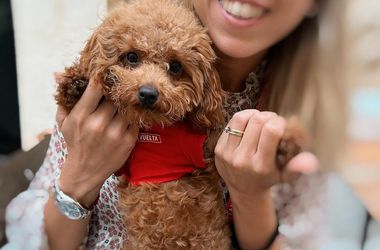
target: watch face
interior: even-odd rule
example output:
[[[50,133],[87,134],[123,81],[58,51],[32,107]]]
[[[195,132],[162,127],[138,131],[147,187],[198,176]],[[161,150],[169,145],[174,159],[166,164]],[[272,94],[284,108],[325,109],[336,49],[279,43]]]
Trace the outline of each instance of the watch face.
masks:
[[[75,204],[63,201],[61,201],[58,206],[62,213],[63,213],[68,217],[72,219],[79,219],[81,216],[81,212],[77,206],[75,206]]]

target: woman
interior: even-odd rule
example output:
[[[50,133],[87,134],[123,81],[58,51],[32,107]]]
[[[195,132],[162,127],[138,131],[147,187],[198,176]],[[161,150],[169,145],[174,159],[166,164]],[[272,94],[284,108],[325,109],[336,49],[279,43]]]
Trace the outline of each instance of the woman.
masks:
[[[297,114],[306,124],[313,136],[313,150],[323,160],[328,158],[326,152],[319,148],[319,139],[329,146],[328,133],[321,129],[320,120],[329,125],[331,121],[325,110],[339,106],[331,101],[328,107],[321,105],[319,89],[321,85],[312,70],[317,68],[316,52],[318,17],[325,13],[325,2],[309,0],[294,0],[291,5],[286,0],[270,1],[243,1],[193,0],[190,4],[202,22],[208,29],[219,58],[218,68],[224,90],[229,92],[225,105],[225,116],[230,128],[244,132],[240,137],[226,132],[222,134],[215,149],[217,169],[227,186],[231,203],[237,242],[241,249],[278,249],[287,246],[293,249],[315,249],[324,238],[322,210],[324,177],[319,173],[296,178],[301,174],[311,173],[318,168],[318,161],[312,153],[302,153],[290,160],[284,172],[277,171],[274,161],[277,146],[287,122],[281,115]],[[117,200],[116,181],[113,175],[127,159],[136,141],[138,128],[128,126],[110,103],[101,101],[103,91],[91,81],[82,98],[70,113],[66,113],[59,107],[57,114],[57,124],[45,162],[27,192],[22,194],[11,203],[8,210],[8,237],[14,246],[26,241],[28,248],[77,249],[84,241],[89,249],[120,249],[126,234],[115,204]],[[93,210],[93,216],[80,220],[70,220],[59,212],[52,196],[46,191],[56,178],[54,173],[57,166],[63,169],[59,178],[59,188],[67,195],[76,200],[84,207],[90,207],[98,200]],[[273,185],[297,178],[295,185],[282,184],[277,188]],[[329,94],[334,94],[333,84],[321,87],[330,90]],[[276,207],[279,214],[279,229],[277,224]],[[256,109],[271,110],[276,112],[261,112]],[[22,223],[35,223],[32,228]],[[65,162],[67,151],[71,152]]]

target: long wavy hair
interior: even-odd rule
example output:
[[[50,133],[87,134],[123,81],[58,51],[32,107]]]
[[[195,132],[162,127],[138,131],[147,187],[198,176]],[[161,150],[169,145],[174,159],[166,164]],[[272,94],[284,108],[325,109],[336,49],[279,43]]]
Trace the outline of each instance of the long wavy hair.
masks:
[[[343,44],[344,36],[343,21],[345,17],[346,0],[315,0],[319,10],[315,17],[306,17],[300,25],[289,35],[271,48],[268,54],[270,64],[264,87],[268,92],[263,109],[273,111],[285,117],[296,116],[300,119],[311,136],[312,140],[311,150],[320,158],[322,169],[329,169],[337,167],[345,146],[347,115],[347,107],[346,103],[348,86],[344,73],[345,67],[344,48]],[[180,3],[192,8],[191,0],[174,0]],[[119,1],[135,1],[133,0],[108,0],[110,9]]]
[[[267,83],[270,90],[269,97],[266,104],[266,108],[286,117],[295,115],[301,119],[312,137],[311,149],[319,158],[324,169],[339,168],[346,145],[347,103],[348,91],[350,87],[346,78],[346,64],[344,40],[345,32],[343,23],[345,18],[346,1],[342,0],[326,1],[318,0],[319,14],[312,18],[308,17],[286,38],[273,47],[269,55],[271,62],[270,75]]]

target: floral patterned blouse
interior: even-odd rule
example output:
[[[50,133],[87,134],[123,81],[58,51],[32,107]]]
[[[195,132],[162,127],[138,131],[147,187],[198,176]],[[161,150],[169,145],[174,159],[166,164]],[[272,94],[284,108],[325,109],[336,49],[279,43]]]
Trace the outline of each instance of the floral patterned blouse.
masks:
[[[56,126],[53,132],[45,160],[27,190],[17,196],[8,206],[6,212],[6,232],[9,243],[2,249],[48,249],[47,238],[44,227],[44,220],[43,209],[49,194],[48,190],[52,188],[54,180],[59,173],[67,155],[67,150],[63,136]],[[273,197],[277,208],[279,219],[279,231],[284,243],[283,249],[318,249],[325,239],[326,231],[324,227],[325,217],[324,209],[325,199],[324,190],[326,177],[320,173],[300,177],[295,184],[279,184],[273,188]],[[99,199],[93,210],[88,230],[88,235],[84,245],[84,249],[122,249],[122,244],[127,238],[127,231],[123,224],[118,208],[118,193],[117,189],[118,181],[114,175],[107,179],[101,190]],[[258,69],[251,73],[246,81],[246,88],[240,93],[228,93],[224,106],[224,113],[226,121],[230,119],[233,114],[241,110],[256,107],[260,93],[260,84],[264,69],[261,64]]]

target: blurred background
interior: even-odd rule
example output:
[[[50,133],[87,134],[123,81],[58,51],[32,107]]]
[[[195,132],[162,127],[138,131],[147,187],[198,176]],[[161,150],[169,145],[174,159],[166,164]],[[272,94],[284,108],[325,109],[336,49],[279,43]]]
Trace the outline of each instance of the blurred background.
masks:
[[[368,0],[360,1],[350,0],[347,13],[345,38],[347,59],[347,80],[353,88],[350,98],[350,118],[348,127],[349,143],[347,162],[342,170],[342,175],[349,184],[364,203],[369,211],[380,221],[380,195],[378,194],[380,190],[380,58],[380,1],[374,0]],[[378,247],[380,250],[380,241]]]
[[[21,144],[20,135],[19,108],[18,99],[15,54],[14,36],[10,0],[0,0],[0,74],[2,78],[0,85],[0,159],[0,163],[6,155],[19,148]]]
[[[47,141],[34,148],[54,126],[55,104],[53,96],[55,88],[54,72],[59,72],[74,61],[92,30],[105,14],[107,7],[106,0],[18,0],[0,0],[0,73],[2,77],[0,85],[0,191],[0,224],[3,220],[3,208],[13,192],[25,188],[42,160]],[[349,4],[345,21],[345,39],[348,80],[354,87],[350,100],[350,122],[349,127],[350,143],[346,166],[340,173],[353,191],[355,202],[347,205],[351,207],[357,202],[365,204],[360,208],[364,211],[368,210],[373,218],[380,220],[380,147],[380,0],[347,0]],[[19,181],[11,186],[7,185],[1,175],[6,169],[8,177],[12,173]],[[20,152],[28,152],[29,157],[19,158]],[[4,228],[0,225],[0,247]],[[346,190],[338,185],[333,185],[335,190]],[[333,194],[344,198],[344,194],[338,192]]]
[[[0,73],[2,77],[0,84],[0,248],[5,243],[4,230],[4,215],[5,207],[12,198],[27,187],[43,160],[48,144],[48,138],[44,138],[54,126],[56,108],[53,96],[55,89],[54,72],[62,72],[65,66],[71,65],[84,45],[85,41],[107,11],[107,0],[35,0],[0,0]]]

